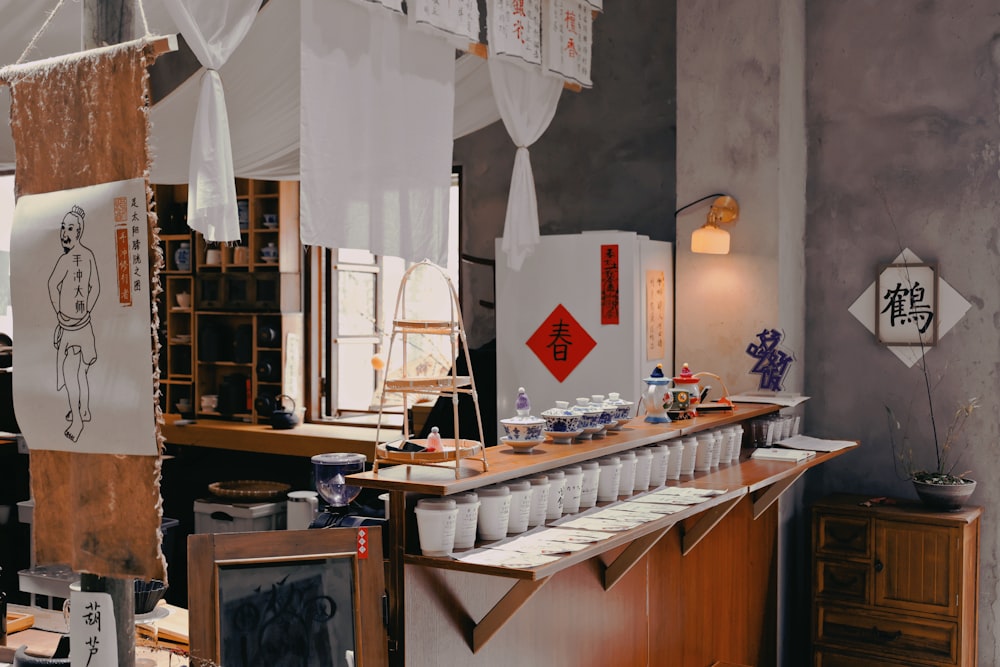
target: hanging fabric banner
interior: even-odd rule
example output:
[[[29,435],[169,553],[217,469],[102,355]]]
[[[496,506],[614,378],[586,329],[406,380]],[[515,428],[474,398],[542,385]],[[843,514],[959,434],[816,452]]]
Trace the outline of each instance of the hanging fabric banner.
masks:
[[[479,42],[479,8],[476,0],[409,0],[407,9],[411,25],[429,29],[454,40],[457,48],[466,48],[469,43]]]
[[[330,248],[359,249],[418,262],[424,259],[446,264],[454,107],[455,50],[447,41],[407,27],[406,19],[391,12],[365,10],[351,2],[301,0],[301,63],[300,218],[302,243]]]
[[[34,415],[21,427],[30,452],[35,560],[39,565],[65,563],[74,570],[115,577],[166,578],[166,569],[160,549],[160,515],[158,433],[156,319],[148,307],[158,290],[158,268],[162,262],[145,176],[149,167],[148,134],[148,68],[157,54],[152,41],[140,40],[55,59],[3,68],[0,79],[10,85],[12,134],[16,152],[15,183],[19,204],[12,286],[19,356],[14,398],[19,414],[42,410],[51,424],[39,426]],[[130,333],[108,331],[126,318]],[[21,394],[22,382],[37,383],[28,395]],[[83,393],[84,383],[90,388],[89,403]]]
[[[541,41],[541,0],[489,0],[487,13],[488,27],[487,37],[490,57],[498,57],[522,62],[527,64],[540,66],[542,62]]]
[[[585,88],[592,88],[590,72],[591,68],[593,20],[591,10],[583,0],[544,0],[543,41],[544,48],[543,69],[547,72],[556,74]]]

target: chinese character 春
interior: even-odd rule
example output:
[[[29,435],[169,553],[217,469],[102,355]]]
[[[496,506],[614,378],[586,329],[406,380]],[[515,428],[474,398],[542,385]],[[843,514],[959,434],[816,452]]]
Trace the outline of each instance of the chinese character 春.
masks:
[[[553,360],[558,361],[566,361],[568,357],[569,346],[571,343],[568,325],[560,319],[557,323],[553,325],[551,335],[550,333],[551,342],[545,347],[551,347],[553,350]]]

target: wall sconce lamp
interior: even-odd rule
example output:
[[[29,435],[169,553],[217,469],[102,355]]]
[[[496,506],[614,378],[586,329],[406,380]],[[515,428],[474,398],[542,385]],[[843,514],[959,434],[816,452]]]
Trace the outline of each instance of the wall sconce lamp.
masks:
[[[691,249],[692,253],[717,254],[728,254],[730,247],[730,233],[719,225],[734,224],[739,219],[739,205],[734,197],[721,193],[715,193],[701,198],[676,210],[675,216],[690,207],[709,199],[715,198],[710,208],[705,224],[693,232],[691,240]]]

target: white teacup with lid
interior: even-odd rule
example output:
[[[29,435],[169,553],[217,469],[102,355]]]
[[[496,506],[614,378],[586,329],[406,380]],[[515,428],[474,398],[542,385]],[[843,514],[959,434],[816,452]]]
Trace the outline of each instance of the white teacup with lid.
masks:
[[[667,443],[660,443],[645,447],[651,454],[650,478],[649,482],[651,487],[658,487],[663,486],[668,478],[669,467],[671,454]]]
[[[455,533],[457,524],[458,509],[455,500],[446,498],[429,498],[418,500],[414,509],[417,519],[418,534],[422,555],[441,557],[450,555],[454,548]]]
[[[623,465],[621,459],[617,456],[609,456],[599,459],[598,463],[600,470],[600,475],[597,492],[597,502],[608,502],[617,500],[619,492]]]
[[[511,496],[511,507],[507,530],[508,535],[518,534],[527,530],[529,523],[531,504],[532,491],[530,482],[524,479],[511,481],[507,483]]]
[[[458,509],[458,513],[454,549],[460,549],[472,548],[475,544],[480,503],[478,495],[472,491],[454,496]]]
[[[480,503],[477,520],[477,534],[481,540],[492,541],[502,539],[507,535],[512,496],[508,487],[504,485],[493,485],[477,489],[477,495]]]
[[[566,475],[563,470],[551,470],[546,473],[550,484],[547,510],[545,520],[550,521],[560,518],[563,514],[564,506],[565,489],[567,482]]]
[[[578,510],[590,509],[596,505],[598,490],[601,473],[598,461],[587,461],[580,464],[582,472],[581,485],[581,493]]]
[[[547,515],[548,507],[548,499],[551,486],[547,475],[537,475],[529,478],[528,481],[531,487],[531,501],[529,513],[528,526],[533,527],[543,524]]]
[[[583,481],[584,473],[581,465],[572,465],[562,468],[565,478],[565,491],[564,489],[562,512],[565,514],[573,514],[579,511],[580,507],[583,487]]]
[[[645,491],[650,487],[651,469],[653,457],[653,452],[648,448],[642,447],[635,450],[636,462],[633,490],[636,492]]]
[[[637,461],[637,457],[634,451],[629,450],[622,452],[617,455],[622,465],[619,483],[618,496],[631,496],[633,492],[636,473]]]

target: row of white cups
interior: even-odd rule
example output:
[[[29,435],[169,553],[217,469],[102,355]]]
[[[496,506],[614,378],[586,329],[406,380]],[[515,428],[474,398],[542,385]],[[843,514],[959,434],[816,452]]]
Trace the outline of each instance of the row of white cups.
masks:
[[[476,541],[493,541],[520,534],[545,523],[592,508],[599,502],[610,502],[665,485],[668,481],[693,476],[696,471],[708,471],[719,466],[738,462],[743,438],[743,427],[735,425],[715,429],[695,435],[644,446],[538,474],[448,497],[423,498],[417,501],[415,508],[421,553],[426,556],[448,557],[453,551],[472,548]]]

